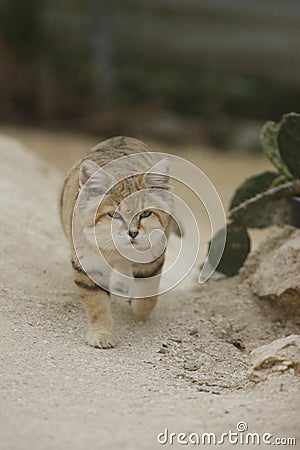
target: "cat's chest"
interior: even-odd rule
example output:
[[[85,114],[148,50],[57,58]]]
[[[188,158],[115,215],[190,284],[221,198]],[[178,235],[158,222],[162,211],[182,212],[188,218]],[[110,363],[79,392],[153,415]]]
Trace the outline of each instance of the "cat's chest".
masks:
[[[85,251],[80,260],[81,264],[85,271],[92,280],[98,284],[106,288],[112,292],[121,295],[127,295],[129,291],[132,278],[133,269],[131,264],[125,259],[115,259],[104,258],[100,253]]]

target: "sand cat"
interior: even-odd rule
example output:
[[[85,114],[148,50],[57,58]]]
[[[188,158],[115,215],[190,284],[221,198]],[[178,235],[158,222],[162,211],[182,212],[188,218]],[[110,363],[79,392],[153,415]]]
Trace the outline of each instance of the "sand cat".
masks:
[[[168,158],[156,157],[143,142],[133,138],[123,137],[115,137],[102,142],[89,151],[83,159],[75,164],[66,177],[61,190],[59,208],[62,225],[65,233],[71,244],[71,261],[75,282],[86,311],[90,327],[86,342],[93,347],[110,348],[115,347],[115,331],[110,306],[111,296],[128,297],[132,291],[131,309],[139,317],[145,320],[156,306],[160,274],[164,264],[167,236],[172,212],[171,183],[169,174],[170,164]],[[124,287],[124,278],[130,287]],[[144,254],[148,255],[143,259]]]

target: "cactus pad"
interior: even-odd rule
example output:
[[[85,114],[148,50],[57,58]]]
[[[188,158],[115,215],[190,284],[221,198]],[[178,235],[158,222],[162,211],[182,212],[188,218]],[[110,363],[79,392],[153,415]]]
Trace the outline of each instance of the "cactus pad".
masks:
[[[300,115],[295,113],[291,113],[286,115],[285,115],[280,123],[278,138],[279,150],[281,158],[284,162],[293,176],[300,179]]]
[[[223,254],[221,259],[218,265],[216,270],[228,276],[232,276],[236,274],[244,262],[250,250],[250,239],[246,229],[242,225],[232,222],[227,225],[227,235],[226,242]],[[218,244],[218,240],[223,234],[221,233],[217,233],[213,238]],[[211,265],[214,265],[213,256],[209,258]]]
[[[280,125],[268,120],[262,129],[261,136],[261,145],[264,152],[269,159],[278,170],[279,174],[283,175],[286,180],[289,180],[293,178],[287,166],[282,160],[279,149],[278,140]]]
[[[239,205],[245,201],[257,195],[258,194],[267,190],[278,176],[276,172],[267,171],[260,174],[249,178],[239,186],[230,202],[229,210],[231,210]]]
[[[229,214],[229,219],[236,221],[249,228],[261,228],[275,224],[278,225],[290,224],[291,220],[290,215],[290,207],[287,198],[294,195],[300,195],[300,180],[295,180],[270,189],[247,200],[231,210]]]
[[[300,222],[299,208],[300,204],[300,114],[292,113],[284,116],[280,123],[267,122],[261,132],[261,144],[264,152],[279,172],[267,171],[263,173],[249,178],[239,186],[230,202],[227,230],[227,239],[223,254],[219,262],[213,254],[209,254],[209,262],[217,271],[229,276],[235,275],[244,262],[250,250],[250,239],[246,228],[262,228],[272,225],[290,225],[299,226]],[[217,248],[223,247],[224,229],[215,234],[212,241]]]

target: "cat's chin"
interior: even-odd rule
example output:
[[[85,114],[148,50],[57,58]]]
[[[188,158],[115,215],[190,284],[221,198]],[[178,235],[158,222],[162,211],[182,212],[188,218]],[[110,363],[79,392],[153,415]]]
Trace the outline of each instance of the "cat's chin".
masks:
[[[134,251],[139,250],[137,251],[144,252],[149,251],[151,247],[148,245],[150,244],[146,245],[143,243],[137,242],[133,241],[135,242],[129,242],[119,247],[124,249],[124,251],[128,251],[132,250]]]

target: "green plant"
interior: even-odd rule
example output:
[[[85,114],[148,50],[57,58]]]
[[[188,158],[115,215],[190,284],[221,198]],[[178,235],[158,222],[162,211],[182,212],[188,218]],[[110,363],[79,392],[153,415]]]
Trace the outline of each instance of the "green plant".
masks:
[[[250,250],[250,239],[247,229],[267,227],[271,225],[277,225],[292,224],[290,198],[294,196],[300,195],[300,114],[291,113],[284,116],[279,123],[267,122],[262,129],[261,138],[261,145],[264,152],[278,171],[268,171],[250,178],[239,186],[230,202],[228,217],[226,245],[221,259],[217,267],[217,271],[229,276],[235,275],[243,264]],[[220,232],[212,238],[218,242]],[[209,262],[214,263],[212,254]]]

